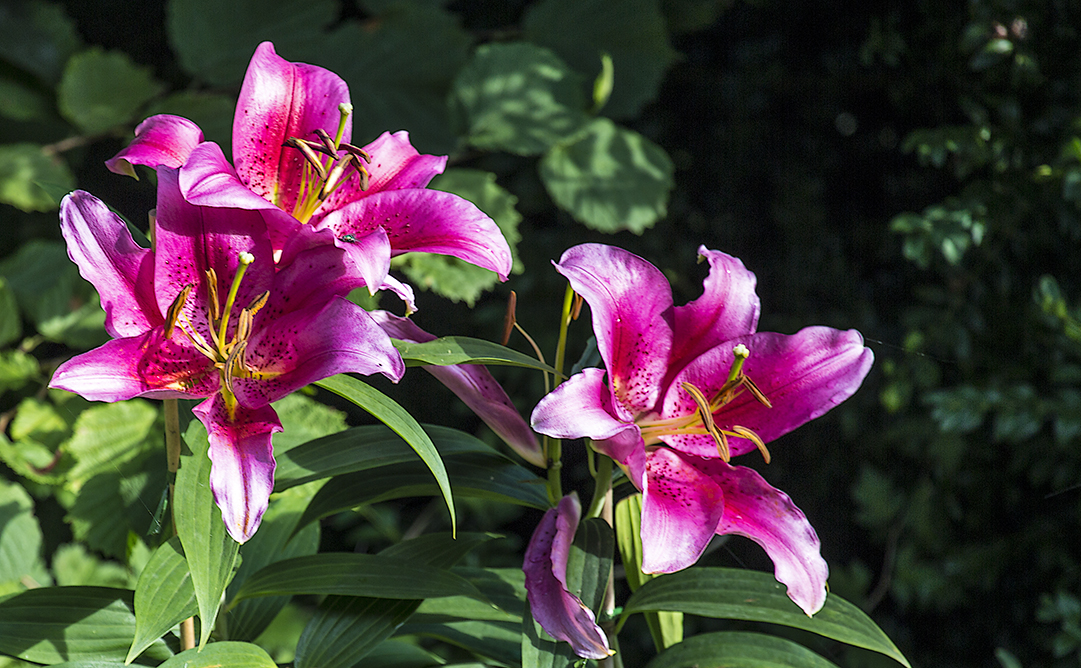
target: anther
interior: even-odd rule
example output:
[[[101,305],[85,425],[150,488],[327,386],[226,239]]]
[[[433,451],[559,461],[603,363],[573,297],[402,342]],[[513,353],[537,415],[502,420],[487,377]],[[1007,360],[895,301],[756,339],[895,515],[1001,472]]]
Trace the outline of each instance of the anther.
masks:
[[[318,195],[319,200],[324,200],[337,189],[341,182],[346,169],[353,160],[353,155],[347,153],[342,159],[335,163],[324,183]]]
[[[334,141],[325,130],[321,128],[317,128],[313,131],[319,139],[326,151],[328,155],[335,156],[337,153],[337,149],[335,146]]]
[[[216,273],[212,267],[204,272],[207,280],[207,288],[211,319],[216,322],[220,317],[220,303],[218,298],[217,285],[218,283]]]
[[[182,309],[194,286],[193,284],[186,284],[174,300],[167,311],[165,328],[164,333],[166,338],[171,338],[175,330],[176,325]]]
[[[726,462],[730,461],[730,453],[726,437],[722,431],[718,429],[713,419],[710,403],[699,389],[689,382],[684,382],[680,385],[692,398],[697,405],[697,412],[701,417],[702,423],[705,429],[715,440],[720,458]]]
[[[745,427],[739,426],[732,426],[731,431],[735,434],[753,442],[758,450],[762,453],[765,463],[768,464],[771,462],[771,456],[763,440],[753,431]]]
[[[311,143],[305,141],[294,137],[290,137],[285,141],[283,145],[297,149],[301,152],[307,162],[319,175],[321,180],[326,179],[326,169]],[[321,149],[322,145],[318,145]]]

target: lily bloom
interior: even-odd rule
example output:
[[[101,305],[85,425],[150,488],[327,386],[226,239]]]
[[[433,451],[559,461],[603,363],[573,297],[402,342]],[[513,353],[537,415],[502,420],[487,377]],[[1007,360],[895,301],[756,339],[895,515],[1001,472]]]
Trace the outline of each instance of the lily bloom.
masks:
[[[420,155],[410,144],[407,132],[385,133],[362,149],[351,144],[352,108],[346,83],[334,73],[313,65],[289,62],[276,55],[271,42],[258,45],[245,76],[235,112],[232,141],[235,170],[216,143],[203,141],[201,130],[189,120],[167,114],[150,117],[137,126],[135,141],[106,163],[111,171],[134,175],[133,164],[180,168],[179,186],[187,202],[205,206],[274,211],[281,214],[268,216],[275,251],[281,249],[287,237],[301,224],[333,230],[336,243],[351,254],[362,279],[372,293],[385,285],[407,298],[388,274],[391,258],[410,251],[447,254],[493,271],[506,281],[512,262],[509,247],[495,223],[473,204],[456,195],[425,188],[434,176],[444,171],[446,156]]]
[[[557,438],[592,438],[596,449],[617,461],[644,496],[642,521],[643,571],[666,574],[695,564],[714,534],[740,534],[758,542],[774,562],[776,578],[788,587],[788,595],[810,616],[824,605],[828,568],[820,553],[820,541],[808,521],[787,495],[769,485],[754,469],[729,464],[731,458],[758,449],[769,462],[766,443],[821,415],[857,391],[874,358],[858,332],[811,326],[791,336],[755,332],[761,305],[755,291],[756,278],[737,258],[701,247],[698,254],[711,264],[702,297],[684,306],[674,306],[670,286],[661,272],[647,261],[621,249],[592,243],[570,248],[555,266],[590,306],[594,332],[605,369],[588,368],[567,380],[539,402],[532,415],[534,430]]]
[[[556,507],[548,510],[535,530],[527,547],[523,568],[529,606],[534,618],[551,637],[570,643],[577,655],[584,658],[603,659],[614,654],[603,631],[597,626],[594,614],[580,599],[568,590],[566,576],[569,553],[580,518],[581,508],[576,493],[564,497]]]
[[[270,435],[283,429],[270,403],[309,383],[341,372],[380,373],[397,382],[404,372],[404,364],[389,338],[364,310],[339,296],[342,252],[330,245],[300,251],[289,265],[275,266],[271,244],[260,212],[195,207],[181,197],[175,169],[159,168],[158,202],[153,251],[136,245],[122,220],[91,194],[77,190],[63,199],[60,225],[71,256],[83,277],[97,287],[106,316],[106,329],[114,339],[96,349],[73,358],[58,367],[49,386],[78,393],[89,400],[112,402],[134,398],[205,398],[193,411],[207,429],[212,466],[210,483],[229,534],[241,544],[253,535],[268,504],[275,469]]]

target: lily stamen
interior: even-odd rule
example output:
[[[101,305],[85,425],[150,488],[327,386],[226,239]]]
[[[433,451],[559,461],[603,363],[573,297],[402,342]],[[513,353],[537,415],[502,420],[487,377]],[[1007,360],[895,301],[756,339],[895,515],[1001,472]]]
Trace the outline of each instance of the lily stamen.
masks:
[[[730,461],[730,451],[727,443],[727,439],[722,431],[718,429],[713,419],[710,403],[699,389],[689,382],[684,382],[680,385],[692,398],[698,407],[692,417],[697,416],[706,432],[712,436],[717,445],[718,453],[721,459],[726,462]]]
[[[166,316],[166,321],[164,334],[166,338],[171,338],[174,332],[179,317],[189,295],[194,287],[194,285],[189,283],[182,289],[168,309]]]
[[[226,340],[227,331],[231,310],[235,301],[241,280],[246,272],[248,266],[254,262],[255,258],[251,253],[245,252],[241,252],[238,257],[239,264],[228,294],[224,308],[222,310],[222,315],[217,337],[217,342],[223,357],[228,356],[225,351],[223,345]]]

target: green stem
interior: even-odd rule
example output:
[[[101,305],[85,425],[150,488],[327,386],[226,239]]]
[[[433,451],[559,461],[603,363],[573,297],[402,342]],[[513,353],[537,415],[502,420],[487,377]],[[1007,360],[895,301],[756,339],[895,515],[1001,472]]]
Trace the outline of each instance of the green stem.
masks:
[[[602,513],[606,498],[611,494],[611,481],[613,469],[613,460],[609,457],[601,455],[597,467],[597,473],[595,477],[595,485],[593,497],[585,517],[588,518],[600,517]]]
[[[561,471],[561,440],[544,437],[544,450],[547,456],[548,470],[548,494],[550,502],[553,506],[562,498]],[[565,359],[567,334],[570,321],[574,295],[573,289],[568,284],[561,315],[559,335],[554,365],[557,374],[553,381],[553,389],[558,386],[563,375],[563,367]]]
[[[168,492],[168,510],[171,524],[175,534],[175,521],[172,520],[174,512],[173,496],[175,479],[180,466],[181,446],[181,439],[179,427],[179,414],[178,399],[165,399],[163,403],[165,426],[165,438],[167,454],[167,467],[169,475]],[[195,648],[194,617],[189,617],[181,622],[181,651]]]

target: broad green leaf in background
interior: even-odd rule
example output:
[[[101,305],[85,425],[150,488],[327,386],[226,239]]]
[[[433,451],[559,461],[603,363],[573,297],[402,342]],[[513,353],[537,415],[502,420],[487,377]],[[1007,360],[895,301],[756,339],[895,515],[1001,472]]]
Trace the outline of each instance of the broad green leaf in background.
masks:
[[[78,543],[68,543],[58,547],[53,554],[52,569],[56,584],[60,586],[77,586],[81,585],[129,588],[136,583],[126,567],[115,561],[104,561],[88,551],[84,546]]]
[[[95,135],[132,121],[137,111],[162,90],[162,84],[154,80],[148,68],[136,65],[127,54],[119,51],[105,51],[96,47],[75,55],[68,62],[58,90],[58,104],[61,114],[86,134]]]
[[[464,301],[471,307],[482,293],[498,284],[498,276],[493,272],[450,256],[431,253],[409,253],[394,259],[393,266],[402,270],[413,284],[433,291],[456,302]],[[479,170],[459,168],[450,170],[436,177],[429,186],[435,189],[454,193],[474,203],[494,220],[510,246],[513,258],[512,273],[521,273],[524,267],[518,257],[517,245],[522,238],[517,228],[522,216],[515,209],[517,198],[496,184],[496,174]]]
[[[293,393],[274,403],[273,407],[283,425],[283,431],[273,434],[272,439],[276,457],[294,447],[347,429],[346,417],[344,412],[321,403],[299,393]]]
[[[190,455],[182,456],[181,467],[177,475],[174,498],[174,521],[188,564],[198,604],[201,627],[200,648],[205,645],[214,626],[222,596],[233,574],[233,567],[239,546],[227,533],[220,510],[215,503],[209,483],[211,463],[207,453],[209,447],[206,430],[200,422],[193,420],[184,435],[184,439],[191,451]]]
[[[41,555],[43,536],[38,521],[33,512],[34,504],[29,494],[17,483],[0,479],[0,594],[16,591],[29,587],[51,584]]]
[[[0,351],[0,395],[9,390],[17,390],[31,380],[41,376],[41,371],[37,360],[31,356],[19,350],[11,350],[7,351]]]
[[[417,343],[394,340],[395,345],[408,366],[410,362],[435,365],[478,364],[515,366],[556,373],[555,369],[527,355],[501,345],[481,339],[457,336],[447,336],[423,343]]]
[[[759,633],[735,632],[716,632],[696,636],[675,645],[656,657],[647,664],[647,668],[836,668],[835,664],[812,651],[789,640]]]
[[[174,93],[163,99],[151,103],[146,113],[147,117],[157,114],[172,114],[186,118],[196,123],[203,132],[205,140],[217,142],[226,156],[231,156],[232,125],[236,101],[235,96],[187,90]]]
[[[174,536],[155,550],[140,576],[134,592],[134,608],[136,616],[135,635],[125,661],[130,662],[163,635],[184,619],[192,616],[199,610],[187,563],[178,537]]]
[[[6,78],[0,78],[0,116],[17,121],[35,121],[47,118],[51,110],[51,102],[41,93],[17,82]]]
[[[335,393],[352,402],[378,419],[400,435],[417,453],[433,474],[448,508],[452,527],[456,524],[454,507],[450,485],[444,465],[439,454],[430,438],[412,416],[393,400],[365,383],[347,375],[338,375],[316,382],[318,386]]]
[[[263,649],[256,645],[244,642],[225,641],[214,643],[202,649],[191,649],[176,655],[160,665],[159,668],[220,668],[224,666],[231,668],[277,668],[277,665]]]
[[[632,593],[638,590],[642,584],[659,576],[642,573],[641,568],[642,559],[641,522],[642,500],[641,494],[632,494],[618,502],[615,507],[614,520],[618,542],[628,584]],[[683,640],[683,613],[667,611],[652,611],[643,613],[658,652]]]
[[[615,118],[629,118],[637,115],[643,106],[654,99],[667,69],[679,55],[670,45],[664,19],[660,12],[658,0],[544,0],[530,5],[525,14],[522,23],[526,39],[551,49],[572,67],[592,80],[601,72],[601,56],[607,52],[614,62],[615,83],[611,98],[603,109],[605,113]]]
[[[542,158],[539,168],[543,183],[556,203],[590,228],[609,233],[627,230],[640,234],[666,215],[669,191],[674,187],[674,166],[664,150],[638,133],[616,125],[606,118],[598,118],[573,138],[555,146]]]
[[[41,184],[58,184],[69,190],[74,187],[75,179],[66,163],[57,156],[46,155],[41,145],[29,143],[0,145],[0,202],[14,206],[24,211],[50,211],[58,208],[58,203]]]
[[[80,48],[82,43],[74,22],[68,18],[60,4],[38,0],[31,0],[27,2],[0,2],[0,58],[40,78],[49,85],[58,82],[70,55]]]
[[[373,648],[365,657],[363,665],[375,668],[430,668],[446,663],[444,659],[414,644],[404,641],[391,639],[384,641]]]
[[[0,276],[0,349],[15,341],[21,336],[22,331],[21,320],[14,292],[8,287],[6,279]],[[2,385],[0,385],[0,391],[2,391]]]
[[[433,637],[463,648],[482,656],[493,659],[503,665],[515,666],[520,658],[521,632],[521,625],[516,622],[462,620],[435,624],[415,624],[411,622],[404,624],[398,632],[403,635],[412,634]]]
[[[101,587],[46,587],[26,591],[0,601],[0,653],[37,663],[54,664],[66,661],[99,660],[121,662],[133,638],[135,623],[132,600],[133,591]],[[146,659],[160,661],[172,656],[172,650],[159,639],[146,652]]]
[[[620,626],[632,614],[645,611],[668,610],[710,617],[775,623],[810,631],[835,640],[881,653],[892,658],[907,668],[910,664],[883,631],[860,609],[835,595],[829,595],[823,608],[812,617],[808,616],[786,596],[785,586],[777,582],[771,574],[741,569],[695,567],[647,582],[625,603]]]
[[[214,0],[169,0],[166,7],[169,39],[183,69],[200,81],[219,86],[232,86],[242,81],[248,64],[258,44],[266,40],[274,42],[276,52],[285,59],[293,61],[304,60],[299,52],[310,44],[319,49],[325,43],[324,29],[337,18],[339,8],[336,0],[308,0],[298,3],[291,0],[237,0],[229,2]]]
[[[455,78],[450,100],[451,108],[460,118],[467,141],[475,147],[489,151],[506,151],[522,155],[539,155],[559,141],[575,133],[589,121],[582,77],[574,72],[551,51],[528,43],[512,43],[483,45],[477,49],[472,60]]]
[[[671,33],[676,34],[691,32],[708,28],[726,11],[735,4],[735,0],[661,0],[660,4],[667,28]]]
[[[153,431],[155,426],[160,426],[158,407],[146,400],[135,399],[126,401],[95,405],[81,413],[76,420],[71,438],[63,446],[66,453],[76,460],[68,475],[69,483],[77,489],[84,482],[95,475],[116,470],[118,466],[137,456],[143,451],[161,443],[160,437],[150,438],[161,433],[161,429]]]

